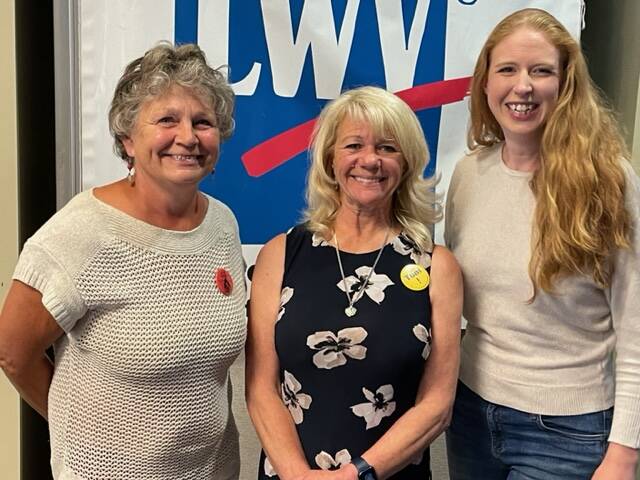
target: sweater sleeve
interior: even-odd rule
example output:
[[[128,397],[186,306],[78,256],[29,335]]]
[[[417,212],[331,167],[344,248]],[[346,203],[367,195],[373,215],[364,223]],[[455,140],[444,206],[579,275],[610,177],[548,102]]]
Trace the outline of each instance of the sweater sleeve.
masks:
[[[615,256],[613,273],[608,293],[613,324],[616,334],[616,349],[615,372],[616,384],[613,422],[609,440],[633,448],[640,448],[640,230],[640,180],[629,165],[625,165],[627,178],[625,198],[627,210],[631,218],[631,248],[618,251]]]
[[[87,306],[78,291],[72,278],[66,269],[43,247],[32,241],[28,241],[25,246],[19,258],[17,266],[14,272],[13,278],[33,288],[42,294],[42,303],[62,329],[67,333],[74,327],[76,322],[87,312]]]

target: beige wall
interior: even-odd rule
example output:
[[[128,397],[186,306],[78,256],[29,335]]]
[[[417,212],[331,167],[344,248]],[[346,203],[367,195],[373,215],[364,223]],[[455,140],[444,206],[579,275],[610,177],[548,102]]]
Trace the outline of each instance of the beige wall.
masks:
[[[17,256],[18,246],[17,219],[17,149],[16,126],[15,64],[14,19],[14,0],[0,0],[0,56],[2,67],[0,71],[0,95],[3,113],[0,117],[0,206],[0,279],[0,299],[4,298]],[[19,398],[5,377],[0,372],[0,457],[0,479],[15,480],[19,479]]]

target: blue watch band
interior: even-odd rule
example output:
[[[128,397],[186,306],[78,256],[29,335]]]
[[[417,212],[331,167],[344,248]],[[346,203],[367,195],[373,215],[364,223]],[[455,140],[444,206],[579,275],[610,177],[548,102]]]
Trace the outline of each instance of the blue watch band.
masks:
[[[351,460],[351,463],[356,467],[358,474],[358,480],[378,480],[376,473],[374,468],[370,465],[361,457],[356,457]]]

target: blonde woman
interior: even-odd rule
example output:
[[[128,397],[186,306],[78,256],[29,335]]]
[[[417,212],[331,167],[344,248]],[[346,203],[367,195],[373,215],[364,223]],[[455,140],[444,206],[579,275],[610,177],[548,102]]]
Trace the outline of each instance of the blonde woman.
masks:
[[[579,45],[553,16],[534,8],[513,13],[497,25],[481,50],[472,81],[469,154],[458,163],[448,192],[445,238],[463,268],[465,291],[464,314],[469,324],[462,345],[460,378],[453,420],[447,436],[451,479],[597,479],[634,480],[640,435],[640,241],[637,232],[640,185],[627,160],[623,141],[610,112],[605,107],[590,78]]]
[[[411,109],[398,97],[380,88],[365,87],[346,92],[325,107],[318,120],[312,146],[312,163],[308,181],[306,222],[266,243],[258,258],[253,277],[247,350],[247,404],[264,449],[258,478],[361,480],[386,479],[425,480],[430,478],[428,446],[448,425],[457,377],[460,310],[462,301],[461,280],[456,261],[446,248],[433,245],[429,227],[440,218],[440,207],[432,191],[433,181],[422,178],[429,155],[420,124]]]

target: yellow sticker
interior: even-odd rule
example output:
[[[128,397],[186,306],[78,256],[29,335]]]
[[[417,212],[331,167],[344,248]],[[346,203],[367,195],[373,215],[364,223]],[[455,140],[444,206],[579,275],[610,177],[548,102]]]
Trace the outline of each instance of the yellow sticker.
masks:
[[[423,266],[416,264],[407,264],[402,269],[400,273],[401,280],[405,287],[414,291],[420,291],[426,289],[430,281],[430,276]]]

